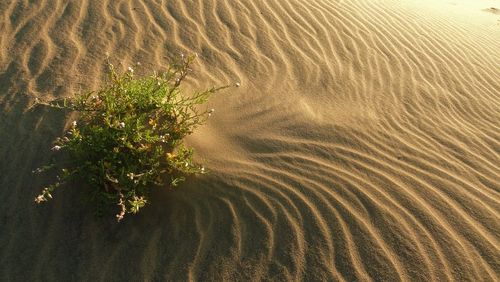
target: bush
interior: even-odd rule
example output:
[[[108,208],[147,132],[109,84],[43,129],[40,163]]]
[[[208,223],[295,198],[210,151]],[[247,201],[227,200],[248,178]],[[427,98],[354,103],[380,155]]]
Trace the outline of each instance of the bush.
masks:
[[[148,195],[153,185],[160,186],[168,183],[172,188],[185,180],[185,176],[206,172],[204,167],[193,162],[193,150],[184,146],[183,138],[192,133],[197,126],[203,124],[214,110],[200,110],[198,106],[205,103],[210,95],[225,87],[213,88],[187,96],[182,94],[179,87],[191,70],[190,66],[194,58],[182,56],[181,60],[168,66],[167,71],[143,77],[135,76],[132,68],[121,74],[108,62],[109,74],[107,83],[99,90],[69,98],[36,103],[78,113],[78,119],[72,122],[71,127],[64,136],[57,138],[52,150],[64,152],[69,162],[63,166],[56,163],[37,169],[36,173],[55,168],[58,173],[57,181],[45,188],[35,200],[38,204],[52,198],[52,193],[58,188],[72,180],[82,181],[89,190],[90,199],[94,202],[99,213],[110,205],[118,205],[119,209],[116,216],[119,222],[126,213],[137,213],[148,201]]]

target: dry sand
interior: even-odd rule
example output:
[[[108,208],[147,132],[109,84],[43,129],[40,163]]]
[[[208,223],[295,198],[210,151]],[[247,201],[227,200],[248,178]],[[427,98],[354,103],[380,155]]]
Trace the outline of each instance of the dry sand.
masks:
[[[181,0],[177,1],[79,0],[1,0],[0,9],[0,281],[180,281],[184,280],[365,281],[500,281],[500,81],[500,1],[334,0]],[[80,90],[94,89],[102,82],[106,52],[124,68],[139,60],[146,70],[157,69],[182,52],[200,54],[195,74],[189,81],[189,89],[240,82],[242,86],[217,95],[209,106],[216,108],[215,116],[188,140],[212,174],[194,179],[174,192],[158,191],[149,208],[117,225],[112,218],[96,219],[89,208],[75,199],[79,192],[73,186],[59,192],[50,204],[35,207],[33,199],[46,180],[31,175],[32,170],[51,158],[51,142],[71,120],[63,114],[43,109],[25,111],[37,96],[46,99],[71,95]]]

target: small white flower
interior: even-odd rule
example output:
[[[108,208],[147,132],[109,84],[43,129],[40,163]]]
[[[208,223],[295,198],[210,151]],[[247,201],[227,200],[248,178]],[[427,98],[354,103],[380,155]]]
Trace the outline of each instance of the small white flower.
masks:
[[[140,66],[142,64],[139,62],[137,62],[136,65]]]
[[[240,87],[242,85],[238,82],[236,82],[235,85],[236,87]]]
[[[124,212],[122,212],[116,215],[117,219],[118,222],[122,220],[124,217]]]
[[[50,150],[55,151],[59,151],[61,148],[61,146],[57,145],[56,145]]]
[[[40,195],[36,197],[35,200],[36,203],[40,203],[48,200],[42,195]]]
[[[203,167],[201,167],[201,173],[204,173],[205,172],[205,168]]]
[[[134,173],[128,173],[127,175],[132,181],[134,178]]]
[[[128,67],[128,71],[132,73],[134,72],[134,69],[132,67]]]
[[[33,175],[34,174],[43,172],[44,171],[40,168],[38,168],[32,171]]]
[[[212,109],[209,110],[209,113],[212,113],[216,110],[212,108]]]
[[[73,121],[72,124],[73,127],[76,127],[77,125],[77,121]]]
[[[124,122],[120,122],[119,125],[120,128],[124,128],[125,127],[125,123]]]

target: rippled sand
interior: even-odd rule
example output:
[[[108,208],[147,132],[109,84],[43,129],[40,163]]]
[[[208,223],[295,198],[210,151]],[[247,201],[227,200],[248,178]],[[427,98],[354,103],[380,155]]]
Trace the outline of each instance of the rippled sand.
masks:
[[[498,1],[334,0],[246,1],[220,0],[149,1],[45,0],[35,1],[1,0],[0,13],[0,281],[10,281],[242,280],[305,281],[499,281],[500,272],[500,21]],[[152,205],[118,225],[111,218],[95,219],[90,208],[75,200],[79,193],[73,186],[60,191],[49,205],[35,206],[33,199],[47,179],[32,176],[30,171],[51,158],[50,142],[62,132],[70,116],[45,109],[26,112],[36,97],[46,99],[69,96],[81,90],[95,89],[104,78],[106,52],[122,69],[140,60],[144,71],[160,68],[180,53],[200,54],[187,90],[241,82],[241,86],[216,95],[209,106],[216,109],[215,115],[188,140],[212,173],[192,180],[173,192],[157,190]]]

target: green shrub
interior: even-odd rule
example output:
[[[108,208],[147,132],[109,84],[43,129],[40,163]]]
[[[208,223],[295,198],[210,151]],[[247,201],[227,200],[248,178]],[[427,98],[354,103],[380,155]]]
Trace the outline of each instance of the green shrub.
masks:
[[[44,189],[35,200],[39,204],[52,198],[52,192],[73,179],[82,182],[89,193],[85,192],[96,205],[98,212],[110,205],[119,205],[119,210],[116,216],[119,222],[126,213],[137,213],[148,201],[148,195],[152,186],[168,185],[174,187],[184,180],[186,175],[205,173],[204,167],[193,162],[193,150],[183,145],[183,138],[190,134],[212,114],[213,110],[200,110],[199,105],[204,104],[212,94],[225,87],[213,88],[187,96],[182,94],[179,87],[191,70],[190,66],[194,57],[183,57],[180,61],[169,65],[166,71],[148,76],[135,76],[132,68],[121,74],[108,62],[109,74],[107,83],[97,91],[78,95],[73,98],[60,99],[45,103],[40,101],[36,103],[78,113],[78,119],[72,122],[70,130],[63,136],[57,139],[52,150],[63,152],[70,163],[63,165],[56,163],[37,169],[36,173],[55,168],[58,173],[57,181]]]

